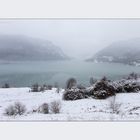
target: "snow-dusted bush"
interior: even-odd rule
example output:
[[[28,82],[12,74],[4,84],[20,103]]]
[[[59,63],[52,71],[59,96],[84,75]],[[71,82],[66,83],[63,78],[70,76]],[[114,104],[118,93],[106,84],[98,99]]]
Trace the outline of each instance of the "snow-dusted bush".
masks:
[[[139,76],[137,73],[131,72],[133,73],[130,73],[126,79],[128,80],[133,79],[137,80]]]
[[[140,85],[139,85],[136,83],[130,83],[126,84],[122,87],[124,87],[124,91],[128,93],[131,92],[136,92],[140,91]]]
[[[140,90],[140,84],[134,80],[128,80],[122,79],[124,80],[116,81],[112,82],[112,86],[115,88],[115,92],[118,93],[124,93],[135,92],[139,92]]]
[[[77,82],[75,78],[71,78],[67,80],[66,85],[66,89],[70,89],[74,87],[76,87]]]
[[[55,113],[60,113],[61,107],[61,102],[59,101],[54,101],[50,103],[50,108],[51,112],[57,114]]]
[[[81,99],[85,98],[90,97],[97,99],[105,99],[111,96],[113,96],[117,94],[118,93],[124,93],[135,92],[139,92],[140,90],[140,83],[137,82],[137,80],[133,79],[134,80],[130,79],[132,80],[123,79],[115,81],[111,81],[109,80],[105,77],[104,77],[99,81],[98,81],[90,87],[89,88],[81,89],[83,88],[74,87],[70,89],[67,89],[65,93],[64,94],[63,99],[66,100],[74,100]],[[134,76],[136,75],[132,74],[130,75],[136,77]]]
[[[17,102],[13,105],[11,105],[6,108],[4,114],[11,116],[14,115],[22,115],[26,112],[26,108],[25,105],[21,104],[23,103]]]
[[[106,99],[107,97],[115,95],[115,90],[113,86],[111,85],[110,84],[108,81],[103,79],[103,80],[100,81],[95,84],[94,88],[91,89],[88,94],[90,96],[97,99]]]
[[[48,114],[49,112],[49,105],[47,103],[43,103],[40,107],[39,105],[38,111],[39,113]]]
[[[75,88],[74,90],[73,88],[70,90],[66,90],[66,91],[63,96],[63,99],[66,100],[75,100],[82,99],[90,97],[97,99],[106,99],[107,97],[115,95],[116,91],[115,93],[115,88],[111,85],[111,81],[109,80],[105,77],[102,78],[102,79],[94,84],[94,86],[92,86],[89,90],[88,88],[82,89]]]
[[[124,86],[122,85],[120,85],[115,89],[116,93],[125,93]]]
[[[63,95],[63,100],[73,100],[84,99],[86,97],[84,92],[81,90],[69,90],[65,91],[65,93]]]
[[[108,96],[109,98],[109,96],[106,90],[97,90],[99,91],[94,91],[94,93],[93,97],[97,99],[106,99]]]

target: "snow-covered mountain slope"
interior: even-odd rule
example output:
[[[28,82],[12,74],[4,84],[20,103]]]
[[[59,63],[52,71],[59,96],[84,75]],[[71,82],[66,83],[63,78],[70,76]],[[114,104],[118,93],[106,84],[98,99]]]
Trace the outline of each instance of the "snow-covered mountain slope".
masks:
[[[29,37],[20,35],[0,35],[0,61],[24,61],[45,60],[63,60],[68,59],[68,58],[58,46],[56,46],[51,42],[47,40],[45,40],[34,38]]]
[[[135,38],[137,39],[132,39],[128,40],[115,42],[110,45],[107,47],[103,49],[96,54],[95,54],[93,58],[89,59],[88,60],[88,61],[103,62],[111,62],[127,64],[132,65],[139,65],[140,63],[140,38]]]
[[[60,93],[57,93],[55,88],[51,89],[53,90],[48,90],[44,92],[29,92],[30,88],[13,88],[3,89],[1,87],[0,92],[0,121],[24,121],[22,120],[29,121],[107,121],[116,121],[125,120],[129,121],[130,120],[140,120],[140,93],[123,93],[117,94],[115,98],[114,96],[104,100],[91,99],[91,98],[87,99],[83,99],[74,101],[66,101],[62,100],[62,97],[64,90],[61,90]],[[48,114],[42,114],[37,112],[33,113],[32,111],[33,109],[37,109],[40,105],[44,103],[49,103],[55,100],[59,100],[61,103],[62,108],[61,109],[59,114],[54,114],[50,113]],[[26,106],[27,110],[25,114],[20,116],[8,116],[4,115],[4,111],[6,107],[16,102],[20,102],[24,104]]]

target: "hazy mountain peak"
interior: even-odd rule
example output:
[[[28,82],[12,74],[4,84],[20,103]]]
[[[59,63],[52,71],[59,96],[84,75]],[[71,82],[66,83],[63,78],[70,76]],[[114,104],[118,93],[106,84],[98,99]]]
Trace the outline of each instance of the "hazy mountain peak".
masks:
[[[126,40],[115,42],[103,49],[94,55],[94,57],[90,59],[88,59],[88,61],[105,62],[110,62],[121,63],[135,65],[140,63],[140,38],[133,38],[135,39]]]
[[[0,35],[0,60],[4,60],[9,61],[7,60],[14,61],[33,60],[63,60],[68,59],[68,58],[58,46],[56,46],[51,42],[47,40],[40,39],[34,38],[29,37],[20,35]]]

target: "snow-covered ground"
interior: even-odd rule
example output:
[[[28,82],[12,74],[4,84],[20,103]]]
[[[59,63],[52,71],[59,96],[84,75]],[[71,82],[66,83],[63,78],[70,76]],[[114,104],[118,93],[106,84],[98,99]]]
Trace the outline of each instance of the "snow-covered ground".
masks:
[[[62,89],[60,93],[57,93],[55,88],[51,89],[53,90],[48,90],[44,92],[29,92],[30,88],[1,88],[0,91],[0,121],[11,121],[9,120],[19,121],[23,120],[30,121],[40,121],[38,120],[45,121],[105,121],[105,120],[109,121],[120,120],[118,121],[125,120],[140,120],[140,93],[125,93],[117,94],[116,97],[111,97],[107,99],[103,100],[91,99],[85,99],[73,101],[64,101],[63,102],[62,97],[64,90],[63,91]],[[32,111],[33,109],[37,109],[41,104],[46,103],[50,104],[49,103],[56,100],[62,101],[61,102],[61,106],[62,106],[61,110],[59,114],[51,114],[53,113],[46,114],[42,114],[37,112],[33,113]],[[16,102],[20,102],[24,104],[26,106],[27,110],[25,114],[20,116],[21,115],[13,116],[6,116],[4,113],[5,108],[6,108],[10,105],[15,103]]]

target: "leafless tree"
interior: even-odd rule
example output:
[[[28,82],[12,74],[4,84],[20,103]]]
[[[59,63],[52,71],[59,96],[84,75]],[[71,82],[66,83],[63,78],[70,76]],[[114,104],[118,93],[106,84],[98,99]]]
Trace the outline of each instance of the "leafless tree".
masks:
[[[59,101],[53,101],[52,103],[51,101],[50,108],[51,112],[57,114],[55,113],[60,113],[61,106],[61,102]]]

